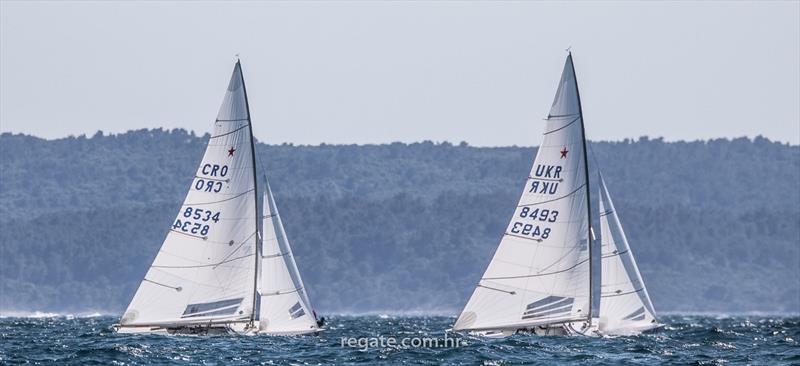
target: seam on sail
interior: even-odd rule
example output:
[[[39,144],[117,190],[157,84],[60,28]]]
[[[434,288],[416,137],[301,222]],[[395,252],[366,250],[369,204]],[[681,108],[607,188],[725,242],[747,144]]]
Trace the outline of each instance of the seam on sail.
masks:
[[[270,255],[262,256],[262,259],[267,259],[272,258],[281,257],[285,256],[289,254],[288,252],[284,252],[282,253],[274,254]]]
[[[548,119],[553,118],[565,118],[575,116],[580,116],[580,113],[571,113],[573,114],[555,115],[548,115]]]
[[[478,285],[477,283],[477,287],[481,287],[484,288],[501,292],[506,293],[511,295],[515,295],[516,293],[515,291],[511,291],[503,290],[487,286],[483,285],[479,283]]]
[[[246,121],[250,120],[246,118],[244,119],[216,119],[215,122],[232,122],[242,121]]]
[[[632,291],[624,293],[615,294],[609,295],[602,295],[601,293],[601,297],[605,298],[610,297],[614,297],[621,296],[638,293],[639,292],[643,290],[643,288],[639,288],[639,289]]]
[[[516,276],[498,277],[486,277],[480,280],[499,280],[510,279],[527,278],[544,276],[556,274],[565,272],[573,269],[580,265],[589,262],[588,258],[583,260],[568,268],[561,270],[552,272],[535,274],[527,275]]]
[[[504,233],[504,235],[522,239],[534,241],[538,242],[542,242],[544,240],[540,239],[532,238],[519,235],[512,234],[508,233]]]
[[[623,318],[623,320],[627,320],[631,318],[636,317],[640,315],[643,315],[645,311],[644,307],[641,307],[636,310]]]
[[[229,135],[239,131],[240,130],[244,128],[249,126],[250,124],[248,123],[236,129],[226,133],[218,135],[212,136],[209,138],[212,139]]]
[[[254,191],[254,189],[250,189],[250,190],[245,191],[235,196],[228,198],[222,200],[209,202],[199,203],[185,203],[181,206],[205,205],[219,203],[235,199],[244,195],[250,192]]]
[[[608,210],[604,212],[599,215],[601,217],[606,216],[614,212],[614,210]]]
[[[629,251],[627,250],[621,252],[615,253],[606,254],[601,256],[601,260],[603,258],[608,258],[625,254]]]
[[[547,178],[540,178],[529,176],[528,175],[528,180],[533,180],[546,181],[550,181],[563,182],[563,178],[559,179]]]
[[[298,292],[304,288],[300,287],[292,290],[286,290],[288,292],[280,292],[285,290],[280,290],[275,292],[266,293],[260,293],[260,296],[274,296],[288,294]]]
[[[546,203],[552,202],[568,197],[579,191],[579,190],[585,186],[585,183],[577,187],[576,189],[569,193],[565,195],[551,200],[538,202],[534,203],[519,205],[516,207],[522,207],[540,205]]]
[[[578,298],[581,296],[577,296],[573,293],[546,292],[539,290],[534,290],[520,287],[506,284],[502,284],[498,283],[497,285],[515,289],[522,293],[532,293],[544,296],[545,295],[557,296],[561,297],[570,298]],[[482,285],[478,284],[481,286],[486,286]]]
[[[194,268],[211,267],[215,267],[222,264],[234,261],[240,259],[247,258],[253,255],[253,254],[243,256],[234,258],[227,260],[222,261],[218,263],[212,264],[202,265],[180,266],[170,266],[152,265],[151,268],[159,268],[180,269],[189,269]]]
[[[257,230],[251,234],[246,238],[232,251],[224,258],[223,258],[221,263],[222,263],[235,253],[246,243],[252,238],[256,235]],[[257,242],[256,240],[256,244],[257,246]],[[254,254],[251,255],[255,255],[255,252]]]
[[[201,239],[205,241],[209,237],[205,236],[199,236],[188,233],[182,231],[178,231],[174,229],[170,229],[169,231],[188,236],[194,238]]]
[[[557,244],[552,245],[548,244],[542,240],[542,241],[534,245],[541,247],[559,249],[579,249],[582,245],[578,244],[570,246],[566,246]],[[501,260],[503,259],[498,259],[500,262],[514,264],[518,265],[518,263],[506,261]],[[503,236],[510,236],[513,238],[519,238],[513,234],[503,234]],[[523,237],[518,237],[521,239],[527,239],[529,238]],[[530,267],[527,265],[522,265],[525,267]],[[534,238],[530,240],[535,240]]]
[[[147,282],[155,284],[161,286],[173,289],[177,291],[180,291],[182,288],[179,286],[171,286],[154,281],[145,278],[144,277],[143,282]]]
[[[548,134],[556,132],[565,128],[569,126],[580,119],[581,117],[580,115],[574,119],[570,122],[563,126],[559,128],[543,133],[543,135],[548,135]]]
[[[195,178],[207,180],[224,182],[228,182],[231,180],[229,179],[224,179],[210,178],[202,176],[195,175]]]
[[[567,247],[565,248],[570,248],[570,250],[564,254],[554,262],[541,269],[541,271],[548,270],[553,267],[560,263],[561,263],[561,261],[568,257],[572,255],[572,254],[576,249],[581,250],[582,246],[582,242],[578,242],[578,245],[571,247]],[[589,261],[589,265],[591,269],[591,256],[590,256],[585,260]]]

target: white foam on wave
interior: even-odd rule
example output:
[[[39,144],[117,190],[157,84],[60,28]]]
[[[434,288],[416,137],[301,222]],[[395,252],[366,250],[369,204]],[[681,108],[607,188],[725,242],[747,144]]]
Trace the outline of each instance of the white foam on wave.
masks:
[[[425,310],[419,309],[421,310],[384,310],[362,311],[333,311],[325,313],[318,313],[318,315],[329,315],[350,317],[371,316],[375,316],[383,319],[387,318],[404,317],[455,317],[459,312],[449,309],[429,309]]]
[[[77,312],[79,313],[63,312],[33,311],[12,311],[2,310],[0,313],[0,318],[33,318],[37,319],[42,318],[65,318],[69,319],[80,318],[88,318],[108,316],[114,316],[118,315],[113,313],[91,312]]]

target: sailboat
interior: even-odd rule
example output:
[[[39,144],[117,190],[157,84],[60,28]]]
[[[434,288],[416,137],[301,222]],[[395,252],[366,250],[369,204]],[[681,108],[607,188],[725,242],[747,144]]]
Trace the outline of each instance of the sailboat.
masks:
[[[655,326],[655,313],[648,299],[643,312],[634,307],[631,295],[643,293],[646,297],[646,290],[633,292],[645,286],[636,268],[636,280],[628,280],[628,286],[623,278],[635,265],[605,187],[606,206],[612,209],[610,214],[603,209],[600,219],[603,225],[604,248],[608,250],[601,264],[605,266],[601,296],[600,317],[593,316],[592,246],[595,236],[591,227],[592,217],[585,132],[580,98],[571,51],[567,58],[553,103],[546,120],[543,138],[518,204],[492,259],[452,329],[486,337],[504,337],[519,333],[530,333],[543,335],[598,334],[605,331],[611,333],[636,321],[636,332],[648,328],[637,322],[646,321]]]
[[[269,185],[264,176],[264,193],[260,197],[257,181],[255,146],[248,100],[240,61],[237,60],[203,157],[197,169],[186,197],[162,245],[115,330],[121,333],[215,334],[225,333],[253,334],[305,334],[321,331],[300,276]],[[259,199],[263,200],[261,215],[258,206]]]

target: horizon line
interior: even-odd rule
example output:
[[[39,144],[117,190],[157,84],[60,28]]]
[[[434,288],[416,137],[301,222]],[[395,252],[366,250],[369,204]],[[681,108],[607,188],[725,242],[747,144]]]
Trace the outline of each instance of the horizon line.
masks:
[[[316,144],[305,144],[286,141],[282,142],[269,142],[261,140],[255,137],[256,143],[277,146],[287,145],[301,147],[342,146],[374,146],[398,144],[410,145],[414,144],[431,143],[435,145],[447,145],[480,148],[501,148],[518,147],[527,148],[537,147],[540,145],[475,145],[467,141],[433,140],[429,139],[414,141],[406,141],[366,142],[334,143],[320,142]],[[196,138],[206,138],[211,135],[208,131],[200,135],[196,131],[183,128],[174,128],[157,127],[153,128],[130,129],[123,132],[106,132],[98,130],[92,134],[70,135],[52,138],[42,137],[28,132],[0,131],[0,137],[11,136],[21,136],[31,137],[46,141],[56,141],[70,139],[92,139],[98,137],[114,137],[142,131],[173,133],[179,131]],[[699,138],[692,140],[677,139],[673,141],[662,136],[654,137],[647,135],[635,137],[626,137],[615,140],[594,140],[587,137],[587,142],[600,143],[614,143],[648,141],[655,141],[667,143],[705,143],[718,140],[734,141],[740,139],[746,139],[751,142],[761,139],[774,143],[791,147],[800,147],[800,143],[794,144],[790,141],[782,140],[774,140],[760,134],[755,136],[721,137],[707,138],[708,139]]]

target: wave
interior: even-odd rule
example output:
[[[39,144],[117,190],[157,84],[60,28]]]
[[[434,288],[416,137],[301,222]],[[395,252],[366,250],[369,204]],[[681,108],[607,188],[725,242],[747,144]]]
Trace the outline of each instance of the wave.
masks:
[[[658,311],[656,315],[673,316],[694,316],[711,317],[719,319],[748,316],[763,317],[776,317],[783,318],[796,317],[800,316],[800,312],[787,312],[765,311],[735,311],[731,312],[721,311]]]
[[[323,311],[317,311],[317,315],[325,316],[329,315],[351,317],[374,316],[383,318],[396,317],[454,317],[458,315],[458,311],[450,309],[429,309],[423,310],[419,310],[377,310],[355,311],[344,310],[346,311],[336,310],[327,312]]]
[[[4,310],[0,312],[0,318],[66,318],[70,319],[75,318],[92,318],[96,317],[119,316],[115,313],[105,312],[92,312],[90,311],[73,313],[71,312],[58,312],[36,311],[8,311]]]

